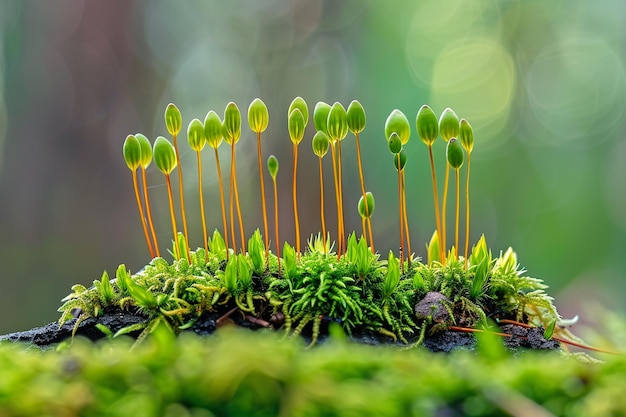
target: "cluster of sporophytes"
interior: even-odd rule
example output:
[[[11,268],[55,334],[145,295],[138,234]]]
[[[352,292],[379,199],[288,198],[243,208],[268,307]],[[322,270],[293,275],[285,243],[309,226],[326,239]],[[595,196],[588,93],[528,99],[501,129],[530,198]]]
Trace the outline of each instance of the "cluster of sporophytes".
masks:
[[[358,101],[353,101],[346,110],[342,104],[317,103],[312,113],[316,132],[311,141],[312,150],[319,160],[319,180],[321,233],[310,238],[304,251],[301,247],[297,198],[297,174],[299,151],[309,119],[309,108],[300,96],[289,106],[287,132],[293,146],[292,194],[296,241],[292,244],[279,240],[277,183],[279,160],[271,154],[266,161],[273,186],[274,208],[274,252],[271,248],[261,138],[269,123],[269,111],[261,99],[255,99],[248,108],[248,128],[257,135],[258,162],[264,233],[257,230],[246,242],[239,200],[236,164],[236,145],[241,135],[241,112],[235,103],[227,103],[223,118],[211,109],[203,121],[194,118],[188,125],[187,137],[190,148],[197,153],[198,190],[203,231],[203,245],[193,252],[189,245],[178,140],[183,125],[181,111],[172,103],[165,110],[165,124],[173,142],[159,135],[153,144],[142,134],[128,135],[123,147],[124,158],[131,171],[142,226],[152,260],[139,272],[132,274],[121,264],[113,281],[106,273],[89,288],[76,284],[60,309],[63,324],[79,311],[76,327],[84,319],[119,310],[138,312],[147,317],[143,323],[119,330],[118,335],[143,330],[140,339],[162,324],[176,332],[189,328],[203,316],[214,315],[218,324],[235,317],[257,327],[281,329],[288,334],[310,333],[312,346],[325,326],[340,326],[346,333],[369,332],[398,343],[421,344],[428,335],[441,330],[478,331],[491,320],[545,328],[545,337],[571,341],[573,336],[567,331],[542,280],[526,276],[511,248],[494,258],[483,237],[469,249],[470,203],[469,197],[470,157],[473,147],[472,126],[448,107],[438,119],[431,108],[424,104],[417,113],[415,125],[420,140],[427,146],[431,170],[436,229],[429,243],[426,263],[412,253],[407,214],[405,169],[411,129],[407,116],[397,109],[390,113],[383,129],[398,177],[398,214],[400,254],[389,253],[385,260],[375,251],[371,223],[375,208],[374,195],[365,188],[359,138],[366,125],[365,111]],[[168,192],[172,232],[172,262],[162,257],[153,224],[145,173],[152,160],[164,175]],[[356,140],[361,199],[354,205],[362,220],[360,235],[346,233],[344,219],[343,169],[341,146],[350,131]],[[222,230],[207,232],[203,194],[201,152],[207,143],[214,150],[221,205],[210,211],[221,211]],[[337,232],[333,244],[326,228],[323,159],[329,152],[332,160]],[[446,211],[449,177],[453,171],[455,180],[454,245],[447,244]],[[434,152],[438,136],[446,143],[443,194],[438,193]],[[461,169],[466,159],[465,182],[465,241],[461,255],[459,239]],[[230,148],[230,173],[225,183],[217,150],[224,140]],[[176,215],[170,174],[177,169],[180,219]],[[136,173],[141,168],[141,192]],[[179,233],[178,220],[182,221],[183,233]]]

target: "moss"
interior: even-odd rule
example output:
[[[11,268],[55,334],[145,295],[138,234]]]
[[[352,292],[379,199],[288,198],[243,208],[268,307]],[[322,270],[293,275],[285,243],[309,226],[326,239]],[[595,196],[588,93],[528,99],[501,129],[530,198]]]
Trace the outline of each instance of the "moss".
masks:
[[[621,401],[626,385],[626,359],[619,355],[602,364],[585,363],[554,352],[546,354],[525,353],[510,361],[504,351],[483,348],[484,354],[457,352],[450,355],[436,355],[421,349],[408,351],[390,347],[374,347],[333,341],[306,352],[300,339],[284,339],[273,331],[251,332],[224,328],[214,337],[206,338],[185,334],[173,339],[168,331],[158,331],[144,343],[131,350],[132,340],[125,338],[95,344],[78,338],[70,348],[59,351],[24,350],[20,345],[0,345],[0,416],[29,415],[149,416],[158,415],[201,416],[240,415],[253,416],[286,415],[324,416],[465,415],[484,416],[508,414],[517,415],[533,411],[533,415],[540,415],[536,408],[561,416],[608,416],[626,414],[625,402]]]
[[[110,280],[106,273],[89,289],[79,284],[73,287],[74,292],[65,298],[59,323],[63,324],[72,318],[78,308],[79,314],[76,326],[86,319],[100,316],[105,312],[138,312],[146,317],[146,321],[118,331],[114,336],[142,330],[140,341],[161,322],[176,333],[190,327],[206,313],[226,317],[236,311],[253,327],[270,327],[297,335],[306,330],[312,334],[311,345],[315,344],[321,332],[327,331],[324,323],[337,321],[346,333],[376,332],[391,341],[421,344],[425,339],[438,331],[453,328],[473,329],[485,325],[488,316],[495,320],[516,321],[529,326],[544,328],[554,326],[556,337],[573,338],[569,332],[555,325],[560,318],[541,280],[526,276],[511,249],[493,260],[483,237],[474,248],[467,268],[452,253],[444,265],[436,260],[424,265],[415,257],[400,263],[391,252],[387,260],[382,260],[368,248],[364,238],[349,237],[346,256],[338,257],[331,253],[319,237],[311,239],[308,250],[298,260],[295,251],[289,244],[285,244],[281,269],[277,257],[270,253],[264,258],[265,248],[258,230],[248,242],[249,250],[247,255],[228,253],[220,234],[216,230],[209,244],[209,253],[202,248],[190,252],[181,234],[178,241],[180,257],[169,263],[164,258],[155,258],[141,271],[132,276],[122,264],[117,272],[115,281]],[[448,314],[428,314],[429,308],[433,311],[445,309]],[[432,305],[428,304],[429,295],[438,302]]]

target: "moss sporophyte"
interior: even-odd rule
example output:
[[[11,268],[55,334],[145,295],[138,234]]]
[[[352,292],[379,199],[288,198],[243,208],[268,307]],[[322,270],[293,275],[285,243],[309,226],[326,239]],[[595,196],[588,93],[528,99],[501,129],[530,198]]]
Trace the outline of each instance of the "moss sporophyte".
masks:
[[[211,109],[203,120],[192,118],[187,130],[189,147],[197,153],[198,188],[204,240],[194,252],[189,246],[177,136],[182,129],[182,115],[174,104],[167,105],[165,124],[174,144],[159,135],[152,146],[143,134],[128,135],[123,147],[124,158],[131,171],[140,219],[151,259],[143,269],[133,275],[121,264],[113,281],[106,272],[89,288],[76,284],[60,308],[60,324],[67,322],[79,311],[75,329],[86,319],[114,311],[134,311],[144,316],[146,321],[117,331],[117,335],[141,330],[140,340],[159,325],[178,333],[210,314],[218,325],[235,317],[253,327],[264,327],[282,331],[289,335],[309,334],[312,346],[331,324],[349,334],[367,333],[396,344],[419,345],[439,331],[489,332],[487,322],[546,329],[543,336],[562,343],[581,344],[566,328],[542,280],[528,276],[511,248],[494,257],[483,236],[469,249],[469,169],[474,137],[471,125],[448,108],[438,117],[428,105],[420,107],[415,119],[416,132],[427,148],[432,177],[435,230],[427,247],[426,263],[412,253],[406,194],[412,190],[404,172],[408,162],[405,147],[418,145],[409,142],[411,130],[408,118],[400,110],[393,110],[379,131],[392,153],[389,168],[397,170],[399,253],[390,252],[384,260],[375,250],[371,222],[375,215],[375,193],[366,189],[359,137],[366,124],[365,110],[358,101],[351,102],[346,111],[342,104],[316,103],[313,113],[315,131],[309,148],[319,161],[320,233],[309,238],[307,248],[301,249],[297,194],[297,173],[301,141],[305,140],[309,113],[306,101],[298,96],[288,108],[288,125],[286,129],[293,148],[292,195],[295,230],[294,244],[279,239],[278,181],[289,177],[278,177],[279,160],[271,154],[264,168],[261,135],[269,125],[269,111],[261,99],[255,99],[248,108],[248,128],[256,135],[263,227],[263,234],[258,230],[245,242],[236,173],[236,145],[241,135],[241,115],[235,102],[227,105],[222,119]],[[171,262],[161,256],[148,199],[145,170],[153,160],[166,179],[172,234]],[[350,130],[356,139],[360,195],[359,201],[344,201],[341,144]],[[203,197],[201,153],[207,143],[214,150],[221,207],[206,207]],[[334,238],[326,228],[323,160],[331,149],[337,226]],[[455,174],[455,210],[454,245],[447,245],[446,216],[447,192],[450,168]],[[218,150],[223,140],[231,147],[231,162],[228,183],[228,211]],[[462,252],[459,245],[460,175],[465,165],[465,244]],[[274,231],[271,237],[265,191],[265,167],[272,181]],[[434,150],[446,166],[443,196],[438,196]],[[361,216],[361,231],[347,234],[344,218],[348,212]],[[178,167],[180,213],[176,214],[170,175]],[[222,229],[207,233],[205,211],[221,217]],[[435,150],[437,136],[446,141],[446,150]],[[141,166],[143,199],[136,172]],[[184,233],[176,227],[180,217]],[[503,337],[519,337],[497,331]],[[235,233],[235,215],[240,235]]]

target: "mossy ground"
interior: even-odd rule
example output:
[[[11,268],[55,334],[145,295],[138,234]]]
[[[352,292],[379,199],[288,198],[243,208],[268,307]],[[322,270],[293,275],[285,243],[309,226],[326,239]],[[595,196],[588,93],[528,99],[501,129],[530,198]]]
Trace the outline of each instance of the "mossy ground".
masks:
[[[267,257],[260,234],[256,232],[249,241],[247,255],[236,255],[228,251],[217,231],[211,239],[208,253],[203,248],[189,253],[182,236],[178,243],[181,256],[170,263],[162,258],[155,258],[141,271],[132,276],[122,264],[111,281],[106,273],[89,288],[77,284],[61,308],[60,325],[76,316],[76,329],[85,320],[118,313],[128,313],[145,317],[143,321],[118,329],[99,326],[104,335],[115,337],[125,334],[139,334],[139,341],[162,323],[174,333],[211,323],[211,329],[233,322],[241,326],[274,329],[286,335],[306,335],[312,346],[327,333],[331,323],[356,340],[365,337],[388,343],[410,346],[420,345],[439,332],[449,330],[479,330],[492,321],[516,322],[542,330],[553,326],[555,336],[572,338],[571,334],[558,326],[559,316],[541,280],[527,277],[511,249],[493,259],[483,238],[473,249],[467,263],[452,252],[444,263],[434,260],[424,263],[414,257],[401,263],[391,252],[385,261],[371,251],[364,239],[357,240],[353,234],[349,240],[346,255],[339,257],[330,252],[319,237],[311,239],[308,250],[300,256],[286,243],[281,259],[268,252]]]
[[[272,331],[250,332],[232,328],[219,330],[214,337],[207,338],[185,333],[176,339],[161,325],[152,336],[133,349],[134,340],[124,337],[95,344],[78,337],[68,349],[44,351],[28,349],[16,344],[0,345],[0,416],[63,416],[74,415],[97,416],[370,416],[490,416],[503,415],[616,416],[626,414],[623,392],[626,388],[626,360],[621,356],[609,357],[604,364],[586,363],[553,351],[548,353],[528,352],[511,359],[496,339],[479,338],[479,352],[458,351],[449,355],[432,354],[423,349],[404,349],[358,345],[335,338],[312,350],[304,350],[305,344],[298,338],[287,339]]]

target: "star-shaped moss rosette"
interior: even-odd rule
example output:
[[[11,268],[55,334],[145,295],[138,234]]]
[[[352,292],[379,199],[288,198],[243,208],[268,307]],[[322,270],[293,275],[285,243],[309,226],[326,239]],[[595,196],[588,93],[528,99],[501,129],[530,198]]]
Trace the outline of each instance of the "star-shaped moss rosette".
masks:
[[[296,231],[296,243],[280,242],[278,234],[278,159],[271,154],[267,160],[274,200],[274,236],[269,236],[260,137],[269,122],[269,111],[259,98],[250,105],[248,121],[250,130],[257,135],[257,144],[265,236],[257,229],[247,242],[236,243],[233,201],[236,201],[238,222],[242,230],[235,170],[235,144],[240,138],[238,107],[229,102],[222,120],[214,111],[209,111],[203,124],[197,119],[191,120],[188,130],[190,148],[198,154],[198,175],[202,175],[200,157],[205,141],[214,149],[219,179],[221,212],[217,206],[210,209],[212,213],[221,213],[223,230],[216,229],[194,252],[189,246],[188,236],[178,232],[170,174],[178,166],[177,149],[162,136],[158,137],[150,153],[129,135],[123,153],[133,176],[142,225],[150,253],[159,253],[155,233],[148,234],[144,213],[151,212],[138,191],[136,168],[149,166],[151,157],[166,177],[173,234],[172,261],[155,255],[142,270],[133,274],[121,264],[112,280],[106,272],[90,288],[76,284],[60,308],[60,324],[66,323],[78,313],[75,328],[84,320],[113,311],[130,311],[143,315],[146,321],[122,329],[115,333],[102,329],[111,336],[140,331],[140,340],[162,323],[175,334],[190,327],[207,315],[216,316],[218,325],[236,316],[252,327],[272,328],[290,335],[309,334],[312,346],[329,327],[341,327],[347,334],[368,333],[399,344],[419,345],[440,331],[491,332],[490,322],[542,329],[545,338],[568,344],[581,344],[567,329],[541,279],[528,277],[511,248],[494,258],[484,236],[469,249],[469,154],[473,149],[473,130],[465,119],[460,120],[451,109],[446,109],[438,120],[431,108],[424,104],[416,114],[416,130],[421,140],[427,145],[432,176],[436,228],[427,247],[427,261],[423,262],[411,252],[405,195],[410,186],[405,180],[404,170],[408,162],[404,147],[409,146],[410,127],[405,114],[395,109],[380,128],[381,138],[386,138],[398,176],[398,222],[402,251],[397,254],[390,251],[385,260],[375,252],[371,224],[375,206],[374,193],[365,189],[360,151],[358,155],[360,199],[354,202],[344,201],[340,144],[350,128],[356,138],[365,128],[365,109],[354,100],[346,112],[341,104],[317,103],[313,115],[316,133],[310,137],[313,158],[319,158],[321,233],[309,239],[307,248],[300,252],[297,218],[297,145],[304,139],[309,107],[299,96],[290,107],[288,132],[294,148],[294,167],[291,179]],[[455,214],[454,246],[447,247],[445,238],[446,212],[440,209],[433,152],[439,134],[448,144],[441,159],[455,174]],[[322,161],[329,148],[332,160],[338,235],[333,238],[325,227]],[[459,247],[460,176],[463,164],[465,169],[466,234],[464,252]],[[228,180],[222,178],[217,149],[222,140],[231,145],[231,171]],[[344,217],[350,206],[362,219],[361,233],[346,234]],[[170,104],[166,113],[167,130],[173,135],[182,129],[176,106]],[[223,181],[228,181],[230,210],[225,209]],[[204,205],[201,199],[200,215],[205,225]],[[446,178],[442,206],[446,204],[447,182]],[[499,331],[503,337],[518,337]]]

